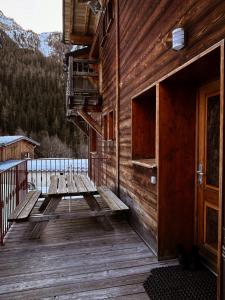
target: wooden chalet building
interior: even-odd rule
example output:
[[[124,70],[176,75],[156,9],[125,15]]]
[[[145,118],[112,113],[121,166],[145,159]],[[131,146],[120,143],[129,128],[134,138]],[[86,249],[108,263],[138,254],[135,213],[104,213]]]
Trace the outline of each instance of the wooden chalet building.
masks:
[[[34,158],[34,151],[35,147],[40,145],[39,143],[31,139],[24,136],[0,136],[0,162],[1,162],[9,160],[18,160],[30,158]]]
[[[176,256],[176,247],[180,242],[188,251],[195,243],[199,246],[201,255],[205,262],[218,276],[218,299],[225,299],[225,224],[224,127],[224,65],[225,9],[225,0],[191,0],[187,1],[173,0],[131,0],[63,0],[63,9],[64,43],[86,46],[67,55],[66,60],[68,70],[67,93],[67,117],[89,136],[89,152],[90,162],[95,157],[107,157],[107,166],[103,166],[108,186],[131,208],[130,221],[160,260]],[[92,178],[96,167],[90,163],[90,175]]]

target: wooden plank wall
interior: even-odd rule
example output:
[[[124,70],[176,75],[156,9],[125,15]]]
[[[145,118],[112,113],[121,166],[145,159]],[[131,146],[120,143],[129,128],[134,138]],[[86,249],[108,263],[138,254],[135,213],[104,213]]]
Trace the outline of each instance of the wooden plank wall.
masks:
[[[151,245],[156,252],[157,250],[157,190],[156,185],[151,185],[150,177],[154,171],[140,166],[133,165],[131,161],[132,156],[131,149],[131,98],[176,68],[224,38],[225,34],[225,0],[189,0],[185,1],[175,0],[163,0],[159,1],[151,0],[134,0],[130,1],[119,0],[120,66],[120,116],[119,120],[120,148],[120,164],[119,168],[120,176],[120,196],[132,209],[132,218],[142,235]],[[116,51],[115,21],[114,21],[101,52],[101,57],[103,61],[103,114],[110,111],[115,105],[116,87],[116,73],[115,69]],[[171,35],[171,30],[180,25],[184,27],[188,33],[187,45],[183,50],[176,52],[171,49],[171,44],[167,42]],[[110,156],[110,165],[108,170],[109,180],[109,185],[113,188],[115,180],[115,143],[103,142],[104,153]]]
[[[116,25],[114,21],[107,35],[107,38],[104,43],[104,46],[100,48],[100,53],[102,64],[102,80],[103,84],[102,88],[103,98],[104,100],[103,105],[102,118],[107,115],[107,121],[109,118],[109,112],[115,110],[116,92],[116,72],[115,68],[116,62]],[[115,184],[116,178],[115,179],[116,173],[115,175],[116,163],[116,145],[115,140],[107,140],[103,141],[102,148],[103,156],[108,158],[107,173],[107,184],[114,192],[116,188]],[[103,124],[103,118],[102,121]]]
[[[34,158],[34,146],[31,144],[25,141],[21,141],[14,143],[3,148],[2,149],[2,161],[4,161],[12,159],[19,159],[23,158],[21,156],[24,152],[28,152],[30,153],[30,157]]]

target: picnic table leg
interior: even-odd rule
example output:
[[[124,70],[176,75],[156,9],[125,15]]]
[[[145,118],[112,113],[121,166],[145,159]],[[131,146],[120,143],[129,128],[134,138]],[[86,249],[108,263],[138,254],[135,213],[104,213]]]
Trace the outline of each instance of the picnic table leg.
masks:
[[[43,213],[43,215],[47,214],[51,214],[54,213],[58,205],[61,200],[61,196],[59,199],[59,197],[55,198],[53,197],[49,199],[46,198],[47,203],[48,202],[46,207]],[[40,238],[41,235],[43,231],[47,225],[49,221],[42,221],[44,222],[39,222],[35,224],[31,233],[31,238],[34,239]]]
[[[101,209],[101,208],[94,196],[90,194],[84,194],[83,196],[89,206],[92,211],[100,211]],[[96,218],[101,225],[103,226],[105,230],[113,230],[113,226],[112,226],[110,221],[108,217],[104,216],[98,216],[100,217],[96,217]]]
[[[47,206],[50,201],[51,198],[50,197],[46,197],[39,208],[40,213],[41,212],[44,212]]]

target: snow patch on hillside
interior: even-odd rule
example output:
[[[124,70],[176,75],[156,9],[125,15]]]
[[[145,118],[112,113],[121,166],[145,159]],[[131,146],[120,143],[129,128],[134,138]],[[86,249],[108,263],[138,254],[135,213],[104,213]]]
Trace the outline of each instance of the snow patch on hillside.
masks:
[[[52,53],[52,47],[49,47],[49,39],[50,33],[41,33],[39,36],[39,51],[41,51],[42,52],[44,56],[50,56]]]
[[[4,31],[17,45],[21,48],[36,50],[40,51],[44,56],[48,57],[54,55],[61,58],[68,49],[68,47],[61,43],[62,34],[58,32],[46,32],[38,34],[30,30],[25,30],[12,19],[5,16],[1,10],[0,12],[0,29]]]

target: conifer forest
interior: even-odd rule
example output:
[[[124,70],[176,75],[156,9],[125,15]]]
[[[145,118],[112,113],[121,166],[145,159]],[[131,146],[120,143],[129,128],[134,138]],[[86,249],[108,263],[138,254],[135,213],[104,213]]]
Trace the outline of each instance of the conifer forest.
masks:
[[[66,121],[64,108],[65,102],[65,81],[62,62],[54,57],[44,57],[40,52],[32,50],[20,48],[1,31],[1,38],[4,44],[0,49],[0,135],[24,134],[38,141],[41,145],[37,150],[36,157],[75,157],[84,156],[86,151],[85,147],[81,148],[81,144],[85,142],[85,138],[79,130],[71,123]],[[49,146],[55,143],[54,150]]]

